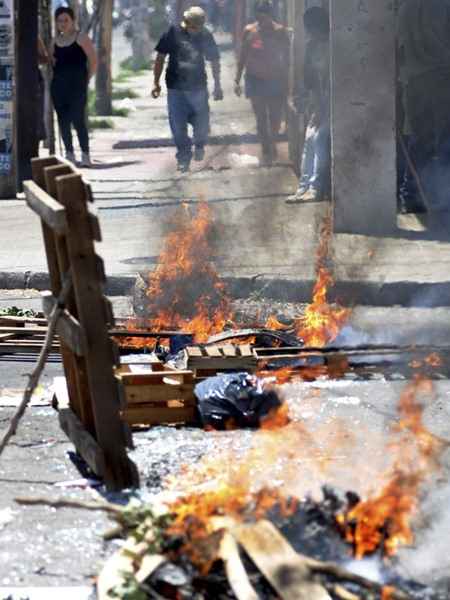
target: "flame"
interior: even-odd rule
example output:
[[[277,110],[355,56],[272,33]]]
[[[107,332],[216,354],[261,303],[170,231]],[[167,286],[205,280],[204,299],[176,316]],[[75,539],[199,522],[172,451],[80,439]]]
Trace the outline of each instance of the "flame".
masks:
[[[206,202],[200,202],[197,212],[192,218],[186,206],[183,214],[179,215],[174,229],[166,236],[157,267],[149,277],[147,296],[149,300],[149,312],[152,316],[146,326],[156,331],[171,328],[194,334],[197,342],[205,341],[210,335],[223,330],[224,326],[231,318],[230,300],[210,258],[212,254],[211,246],[212,228],[211,210]]]
[[[338,522],[344,528],[346,539],[354,545],[356,558],[361,558],[382,546],[387,555],[394,555],[399,546],[411,544],[413,540],[411,523],[417,508],[421,484],[439,468],[439,459],[443,450],[448,444],[428,431],[423,424],[423,405],[417,400],[418,394],[432,394],[433,388],[431,381],[418,377],[402,392],[399,404],[400,421],[393,429],[393,434],[401,434],[400,440],[391,448],[396,450],[398,456],[389,474],[389,480],[380,493],[369,499],[358,503],[347,515],[340,515]]]
[[[339,306],[330,305],[327,301],[327,294],[328,290],[334,283],[333,277],[328,269],[324,267],[320,267],[318,271],[318,278],[314,287],[312,303],[307,308],[303,317],[296,321],[296,335],[300,338],[302,338],[307,346],[318,347],[322,347],[335,340],[343,326],[350,316],[350,310]]]

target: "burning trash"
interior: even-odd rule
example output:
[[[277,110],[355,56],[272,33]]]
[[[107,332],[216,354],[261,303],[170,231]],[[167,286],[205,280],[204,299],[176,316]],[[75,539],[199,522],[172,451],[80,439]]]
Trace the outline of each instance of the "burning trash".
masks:
[[[255,428],[281,408],[282,402],[273,384],[273,380],[261,379],[246,373],[233,373],[218,375],[207,379],[196,385],[194,392],[198,400],[198,408],[204,426],[216,429],[229,429],[246,427]]]

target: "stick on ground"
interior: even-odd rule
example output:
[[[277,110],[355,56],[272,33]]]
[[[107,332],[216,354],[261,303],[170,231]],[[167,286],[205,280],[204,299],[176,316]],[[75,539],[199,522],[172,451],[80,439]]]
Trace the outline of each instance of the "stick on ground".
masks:
[[[5,434],[0,444],[0,456],[11,438],[15,435],[20,421],[24,414],[27,407],[38,384],[41,375],[43,371],[52,346],[53,339],[55,335],[57,323],[65,308],[65,303],[71,288],[72,282],[70,271],[65,275],[60,293],[50,316],[46,336],[34,370],[29,376],[29,380],[24,392],[22,400],[18,408],[12,418],[8,429]]]

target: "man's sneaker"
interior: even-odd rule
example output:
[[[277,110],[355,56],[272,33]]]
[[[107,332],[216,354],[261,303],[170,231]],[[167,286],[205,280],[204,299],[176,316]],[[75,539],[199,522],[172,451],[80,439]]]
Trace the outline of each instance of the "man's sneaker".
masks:
[[[66,160],[67,160],[75,164],[76,161],[74,152],[73,151],[71,152],[66,152],[65,156]]]
[[[188,161],[178,161],[177,167],[177,171],[184,172],[188,172],[190,168],[190,162]]]
[[[312,187],[309,187],[307,191],[301,196],[301,201],[305,201],[308,202],[317,201],[319,198],[319,194],[318,190]]]
[[[91,167],[92,165],[91,159],[89,153],[85,152],[82,152],[81,162],[81,166],[84,167]]]
[[[286,201],[288,203],[296,203],[301,202],[302,198],[302,196],[306,193],[306,189],[303,187],[299,187],[296,192],[288,197]]]
[[[199,162],[204,160],[205,156],[205,150],[203,146],[196,146],[194,150],[194,157],[193,155],[194,160]]]

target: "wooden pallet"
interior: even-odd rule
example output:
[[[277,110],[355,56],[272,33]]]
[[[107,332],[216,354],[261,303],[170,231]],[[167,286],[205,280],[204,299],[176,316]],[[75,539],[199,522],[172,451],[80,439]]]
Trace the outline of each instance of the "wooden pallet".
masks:
[[[127,455],[126,447],[132,445],[129,429],[120,419],[120,395],[113,369],[118,360],[108,330],[113,324],[112,307],[103,294],[103,285],[106,279],[102,260],[95,252],[94,242],[101,241],[99,221],[92,208],[93,197],[90,187],[71,164],[55,157],[32,160],[33,181],[23,182],[27,205],[40,217],[51,285],[51,290],[43,294],[43,313],[48,317],[52,311],[65,279],[70,275],[72,286],[63,314],[57,325],[68,395],[68,406],[59,410],[60,424],[81,455],[96,474],[103,477],[108,489],[115,490],[138,485],[137,469]]]
[[[39,319],[39,325],[30,324],[27,320],[16,321],[15,318],[10,320],[11,325],[3,325],[7,321],[0,317],[0,355],[5,354],[14,354],[18,353],[37,354],[41,351],[47,331],[47,327],[40,324],[42,321],[46,324],[46,319]],[[59,343],[56,339],[49,350],[53,353],[58,353],[60,349]]]
[[[180,371],[167,369],[138,374],[120,371],[117,376],[122,394],[122,403],[121,418],[130,425],[143,425],[178,424],[182,423],[193,424],[196,419],[196,399],[194,393],[194,375],[192,371]]]
[[[189,346],[185,348],[186,368],[193,371],[197,379],[207,377],[222,372],[245,371],[254,372],[257,367],[257,359],[250,344],[240,345],[227,344],[223,345],[215,344],[213,345],[201,345]]]

